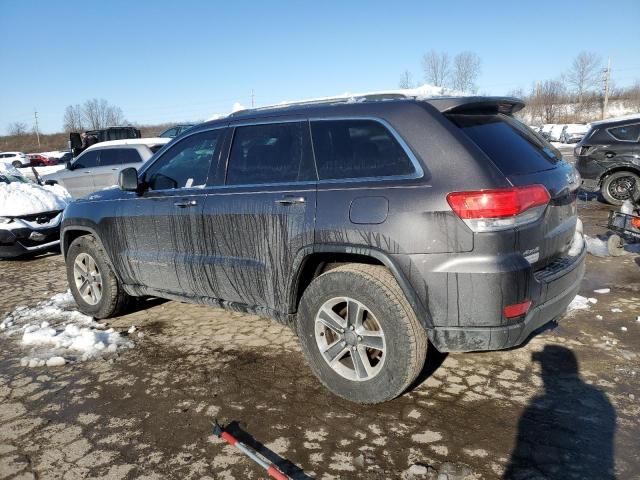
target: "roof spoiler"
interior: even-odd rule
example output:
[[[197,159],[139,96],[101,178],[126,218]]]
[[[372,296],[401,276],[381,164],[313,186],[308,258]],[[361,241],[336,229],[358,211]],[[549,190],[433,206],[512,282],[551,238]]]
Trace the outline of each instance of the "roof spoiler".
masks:
[[[525,104],[522,100],[511,97],[496,97],[474,96],[472,97],[442,97],[425,99],[425,101],[443,113],[495,114],[500,113],[511,115],[523,109]]]

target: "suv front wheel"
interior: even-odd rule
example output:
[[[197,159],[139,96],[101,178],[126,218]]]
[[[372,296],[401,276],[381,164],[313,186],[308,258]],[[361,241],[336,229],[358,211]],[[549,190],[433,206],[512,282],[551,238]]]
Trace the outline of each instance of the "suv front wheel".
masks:
[[[117,316],[129,304],[130,296],[126,294],[108,262],[107,255],[93,236],[87,235],[75,239],[70,246],[66,256],[66,268],[68,281],[73,296],[81,312],[98,319],[102,319]]]
[[[427,335],[399,286],[389,271],[381,266],[361,264],[347,264],[331,270],[317,277],[304,292],[298,313],[297,330],[306,359],[311,369],[324,385],[334,393],[348,400],[360,403],[378,403],[390,400],[398,396],[414,381],[424,365],[427,348]]]

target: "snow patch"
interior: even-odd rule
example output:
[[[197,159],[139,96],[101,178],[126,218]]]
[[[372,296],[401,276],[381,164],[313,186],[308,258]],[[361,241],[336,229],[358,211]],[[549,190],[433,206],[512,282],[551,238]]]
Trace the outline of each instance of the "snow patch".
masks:
[[[568,252],[568,255],[573,257],[577,256],[582,253],[584,246],[585,242],[582,233],[576,230],[572,243]]]
[[[600,288],[602,289],[598,289],[594,290],[594,293],[601,294],[606,294],[610,293],[610,288]]]
[[[5,216],[16,217],[64,209],[72,199],[66,189],[59,185],[46,186],[42,186],[32,183],[10,182],[12,183],[0,183],[0,216]]]
[[[598,238],[593,238],[586,235],[585,234],[584,239],[587,246],[587,251],[591,254],[595,256],[601,257],[605,257],[609,256],[607,242]]]
[[[95,322],[92,318],[77,311],[75,303],[70,291],[53,296],[48,300],[33,307],[19,306],[0,323],[0,328],[7,336],[19,338],[19,345],[28,352],[21,360],[21,365],[30,367],[61,366],[74,361],[84,361],[94,358],[100,358],[115,354],[117,351],[134,347],[134,343],[122,336],[112,328],[106,329],[105,325]]]
[[[572,301],[568,306],[566,312],[570,313],[577,310],[587,310],[590,308],[590,304],[589,299],[580,295],[576,295]]]

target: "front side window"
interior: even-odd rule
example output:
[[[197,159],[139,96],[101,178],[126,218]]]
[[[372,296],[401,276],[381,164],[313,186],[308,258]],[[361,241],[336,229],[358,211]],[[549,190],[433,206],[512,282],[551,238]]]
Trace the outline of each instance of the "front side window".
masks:
[[[132,148],[122,149],[116,148],[114,149],[106,149],[101,151],[100,158],[100,165],[103,166],[121,165],[123,164],[141,162],[142,160],[137,150]]]
[[[612,136],[618,140],[625,141],[629,141],[636,142],[640,137],[640,124],[634,124],[613,128],[609,128],[608,131]]]
[[[89,151],[79,156],[73,164],[74,169],[81,168],[90,168],[98,166],[98,150],[92,150],[94,151]]]
[[[222,130],[218,129],[203,132],[188,136],[171,147],[145,172],[145,180],[150,190],[162,190],[182,188],[201,187],[205,186],[216,146],[222,134]]]
[[[346,179],[397,176],[404,176],[414,174],[415,169],[410,159],[405,151],[387,128],[379,122],[371,120],[353,120],[311,121],[312,138],[319,180]]]
[[[245,126],[236,128],[227,169],[226,185],[247,185],[280,183],[314,180],[310,147],[307,140],[305,122],[291,122],[289,123],[269,124]]]

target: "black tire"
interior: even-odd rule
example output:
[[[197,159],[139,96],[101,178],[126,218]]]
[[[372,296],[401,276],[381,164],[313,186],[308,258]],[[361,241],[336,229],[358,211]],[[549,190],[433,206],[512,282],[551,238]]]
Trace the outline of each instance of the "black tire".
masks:
[[[601,191],[602,195],[606,202],[613,205],[622,205],[625,200],[633,198],[636,202],[640,197],[640,176],[630,171],[619,171],[613,173],[605,178],[602,184]],[[631,190],[629,194],[625,194],[623,189],[629,187]]]
[[[335,394],[352,402],[373,404],[388,401],[403,393],[419,374],[425,363],[427,348],[427,332],[420,323],[393,275],[385,267],[365,264],[345,264],[322,274],[313,281],[305,291],[300,303],[296,328],[306,360],[313,372],[326,387]],[[316,316],[325,303],[339,297],[349,297],[368,309],[384,334],[384,360],[377,373],[371,378],[356,380],[346,378],[333,369],[324,358],[316,339]],[[351,361],[351,355],[348,351],[341,361]]]
[[[21,168],[23,166],[21,162],[19,161],[15,161],[11,163],[14,168]]]
[[[98,319],[103,319],[116,316],[123,312],[132,298],[126,293],[112,269],[105,252],[93,236],[87,235],[75,239],[69,247],[66,258],[66,269],[68,282],[73,296],[81,312]],[[102,280],[100,300],[94,306],[84,300],[76,285],[74,273],[74,264],[80,254],[87,254],[94,260]]]

